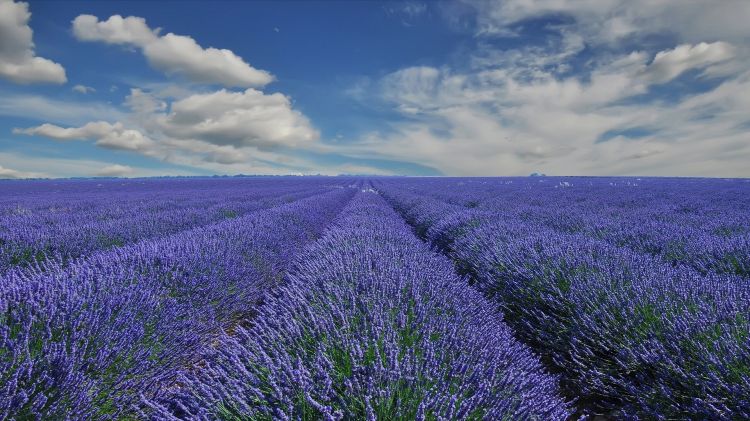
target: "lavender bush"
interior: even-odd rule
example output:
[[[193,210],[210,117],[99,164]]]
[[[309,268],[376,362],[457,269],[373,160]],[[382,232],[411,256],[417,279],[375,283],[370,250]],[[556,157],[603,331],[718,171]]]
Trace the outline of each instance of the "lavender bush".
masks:
[[[498,300],[505,312],[507,321],[524,341],[540,352],[548,363],[563,374],[564,386],[569,394],[579,398],[579,403],[585,410],[617,416],[730,419],[750,415],[750,323],[750,290],[745,279],[726,275],[699,273],[687,267],[673,267],[647,254],[639,253],[579,234],[561,233],[540,223],[534,224],[508,210],[471,209],[386,188],[390,199],[428,239],[453,256],[459,267],[471,275],[479,289]]]
[[[176,369],[190,362],[202,344],[212,339],[221,328],[228,328],[249,315],[262,299],[266,290],[279,281],[282,271],[297,250],[320,233],[352,195],[352,189],[339,189],[262,212],[187,231],[179,234],[93,254],[64,266],[52,261],[37,270],[16,270],[8,272],[0,281],[0,418],[64,419],[117,418],[127,415],[140,394],[148,395],[173,381]]]
[[[544,373],[537,359],[522,345],[515,341],[493,307],[453,273],[450,262],[427,248],[376,194],[362,192],[348,205],[333,228],[298,259],[288,280],[260,310],[252,327],[238,329],[207,350],[202,362],[181,374],[174,389],[159,401],[150,401],[147,406],[155,418],[248,419],[565,419],[568,414],[565,403],[558,397],[557,379]]]
[[[556,178],[538,178],[419,179],[401,180],[395,184],[399,189],[430,197],[465,208],[473,208],[511,215],[533,224],[541,224],[562,232],[578,233],[641,252],[654,255],[673,265],[688,266],[702,273],[710,272],[732,274],[750,278],[750,204],[747,199],[750,194],[750,183],[744,180],[674,179]]]
[[[0,419],[555,419],[602,416],[617,419],[750,419],[750,180],[599,178],[451,178],[245,177],[212,179],[0,181]]]
[[[28,266],[48,259],[67,260],[96,251],[174,233],[183,230],[241,216],[250,212],[275,206],[326,191],[325,180],[313,179],[302,182],[272,181],[241,183],[236,180],[206,185],[200,180],[191,183],[157,180],[128,181],[122,180],[106,180],[99,183],[77,181],[60,181],[41,185],[22,192],[10,190],[5,198],[0,201],[0,273],[16,266]]]

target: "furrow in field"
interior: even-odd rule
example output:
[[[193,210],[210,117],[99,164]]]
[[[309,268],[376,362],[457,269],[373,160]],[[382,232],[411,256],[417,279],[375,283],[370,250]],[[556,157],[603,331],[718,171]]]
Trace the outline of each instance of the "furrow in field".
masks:
[[[198,203],[176,209],[170,209],[153,213],[137,211],[104,220],[98,220],[101,209],[94,211],[81,211],[84,215],[83,220],[71,221],[63,219],[35,222],[26,218],[22,221],[7,221],[0,230],[0,274],[17,267],[38,266],[42,261],[51,260],[64,262],[95,252],[175,233],[193,228],[212,224],[307,197],[325,191],[312,185],[313,188],[260,193],[241,203],[224,202],[205,207]],[[129,203],[124,203],[117,206],[127,207]]]
[[[160,419],[372,419],[393,420],[430,419],[564,419],[569,413],[558,393],[557,379],[544,373],[536,356],[513,338],[509,328],[502,323],[494,307],[455,274],[451,262],[428,248],[378,195],[367,187],[352,200],[323,237],[297,258],[287,280],[259,310],[253,324],[223,337],[218,345],[204,350],[203,364],[181,372],[178,385],[157,399],[145,401],[144,415]]]
[[[750,225],[747,215],[747,188],[741,183],[723,183],[701,180],[665,182],[651,186],[646,182],[641,186],[619,186],[610,181],[591,179],[577,181],[575,185],[551,180],[532,180],[524,179],[505,180],[500,185],[478,180],[440,181],[417,180],[401,186],[416,194],[425,195],[456,204],[522,219],[529,223],[547,226],[561,232],[584,235],[655,256],[672,265],[690,267],[702,273],[731,274],[750,278]]]

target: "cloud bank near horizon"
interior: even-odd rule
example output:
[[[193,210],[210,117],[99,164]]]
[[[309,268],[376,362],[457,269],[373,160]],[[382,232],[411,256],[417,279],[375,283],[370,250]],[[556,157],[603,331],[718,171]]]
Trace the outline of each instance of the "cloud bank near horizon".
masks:
[[[442,59],[404,59],[386,68],[342,79],[330,96],[346,97],[346,106],[324,114],[311,105],[328,98],[292,95],[275,88],[284,69],[264,70],[250,64],[254,59],[229,49],[203,45],[198,36],[177,34],[149,24],[146,17],[113,14],[105,18],[82,12],[70,22],[71,41],[81,50],[95,44],[135,62],[139,54],[147,67],[165,77],[163,81],[132,83],[115,103],[97,97],[118,95],[116,83],[107,89],[79,78],[66,91],[79,96],[60,98],[48,93],[14,91],[0,99],[0,117],[38,120],[37,124],[14,124],[9,134],[22,143],[47,139],[51,148],[86,148],[126,160],[99,160],[80,175],[138,175],[159,170],[196,174],[219,173],[337,173],[357,171],[374,174],[523,175],[533,172],[566,175],[750,176],[750,120],[742,110],[750,109],[750,34],[750,2],[728,0],[723,2],[666,0],[655,5],[647,1],[502,0],[465,0],[445,3],[409,3],[409,8],[390,7],[383,12],[387,19],[397,16],[403,27],[415,34],[430,25],[444,29],[461,41],[460,46],[446,46]],[[0,0],[0,49],[0,76],[18,87],[37,82],[68,83],[64,66],[35,54],[28,3]],[[5,161],[0,176],[17,177],[40,174],[30,162],[34,155],[18,149],[6,152],[16,167]],[[330,135],[340,122],[358,121],[359,115],[377,115],[374,124],[364,125],[349,136]],[[329,63],[332,74],[345,66]],[[315,85],[312,75],[298,84]],[[273,26],[275,37],[287,33]]]

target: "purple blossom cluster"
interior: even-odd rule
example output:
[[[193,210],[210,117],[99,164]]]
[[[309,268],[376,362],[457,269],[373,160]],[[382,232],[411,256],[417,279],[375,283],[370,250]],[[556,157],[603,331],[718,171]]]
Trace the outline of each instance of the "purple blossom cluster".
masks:
[[[742,271],[722,270],[721,266],[684,264],[667,259],[661,250],[645,250],[635,241],[618,241],[629,228],[633,239],[651,236],[653,242],[668,248],[670,227],[688,227],[696,237],[709,238],[717,227],[732,230],[734,239],[747,238],[747,197],[734,193],[750,191],[750,186],[736,180],[729,186],[722,180],[694,182],[705,191],[703,198],[678,196],[688,190],[677,182],[648,180],[654,187],[632,186],[617,190],[602,184],[611,180],[592,180],[601,184],[559,188],[535,185],[539,181],[511,180],[517,185],[490,185],[477,178],[474,186],[457,189],[447,180],[411,180],[407,182],[380,182],[376,186],[426,240],[453,258],[458,269],[469,275],[474,286],[498,302],[517,337],[540,353],[547,366],[561,373],[563,391],[576,400],[581,414],[604,414],[616,418],[669,419],[742,419],[750,417],[750,289]],[[728,208],[729,219],[701,228],[702,213],[722,216],[714,210],[734,206],[745,211],[745,220]],[[637,230],[638,220],[627,222],[624,208],[635,208],[634,214],[647,215],[642,206],[661,208]],[[710,241],[686,246],[709,259]],[[668,206],[683,210],[686,215],[662,214]],[[602,231],[585,225],[589,223],[610,228]],[[713,263],[725,258],[715,254]],[[609,188],[609,196],[598,196]]]
[[[750,180],[598,178],[404,178],[256,177],[209,179],[0,181],[0,419],[331,419],[559,419],[602,416],[617,419],[749,419],[750,410]]]
[[[532,223],[549,226],[559,231],[578,233],[642,253],[651,254],[673,265],[688,266],[702,273],[711,272],[733,274],[750,278],[750,201],[746,200],[750,192],[750,183],[746,180],[678,179],[656,179],[570,178],[560,179],[548,177],[518,179],[453,179],[406,181],[399,183],[400,187],[450,203],[467,207],[507,213]]]
[[[353,199],[322,238],[306,249],[295,261],[285,283],[275,289],[247,327],[241,325],[204,349],[200,360],[180,373],[172,388],[156,399],[145,399],[142,416],[160,419],[382,419],[564,419],[570,414],[566,404],[559,396],[557,378],[543,372],[540,362],[527,348],[515,340],[493,305],[454,273],[450,260],[430,250],[377,194],[362,192]]]
[[[155,181],[143,180],[103,180],[96,182],[84,180],[57,180],[53,182],[0,182],[4,193],[0,201],[0,274],[16,266],[29,266],[49,258],[67,260],[100,250],[174,233],[191,228],[241,216],[253,211],[265,209],[322,192],[326,189],[322,180],[262,179],[249,183],[240,179],[223,180],[219,183],[209,180],[176,180]]]
[[[278,283],[288,263],[304,244],[317,238],[354,194],[354,188],[325,188],[322,182],[308,184],[304,182],[295,188],[310,190],[313,196],[264,210],[113,249],[96,251],[68,262],[51,259],[32,267],[11,269],[0,277],[0,419],[109,419],[130,417],[142,395],[147,397],[172,384],[179,369],[189,365],[207,343],[216,340],[220,331],[232,329],[252,314],[270,288]],[[284,187],[279,190],[281,197],[288,197]],[[170,195],[167,184],[160,194]]]

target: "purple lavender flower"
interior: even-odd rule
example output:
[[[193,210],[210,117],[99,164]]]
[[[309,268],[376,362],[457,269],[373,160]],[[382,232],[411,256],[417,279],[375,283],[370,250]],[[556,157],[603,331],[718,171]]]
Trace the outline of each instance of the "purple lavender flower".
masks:
[[[378,195],[363,192],[355,197],[325,236],[306,250],[297,260],[286,282],[269,298],[249,328],[240,328],[203,352],[203,362],[181,374],[181,386],[162,397],[159,405],[147,405],[166,409],[153,415],[157,418],[175,416],[204,419],[215,417],[313,419],[337,419],[343,416],[358,419],[423,419],[428,418],[463,419],[493,419],[512,418],[564,419],[569,413],[558,393],[557,378],[544,373],[537,358],[515,339],[492,305],[454,274],[451,263],[419,241]]]

